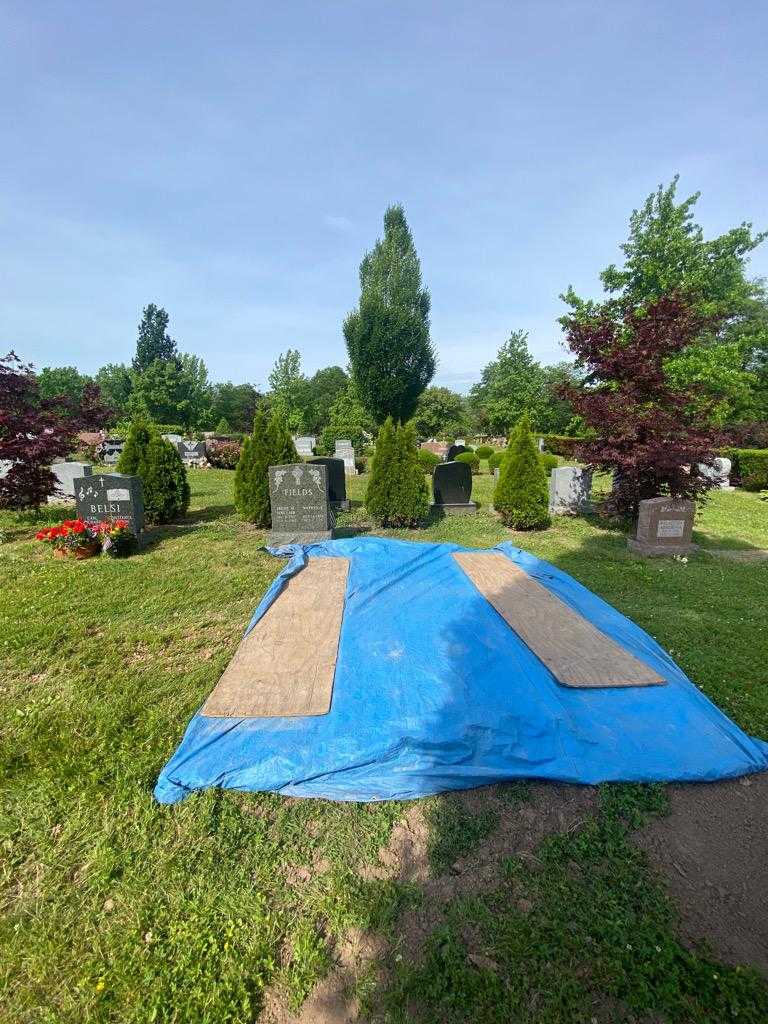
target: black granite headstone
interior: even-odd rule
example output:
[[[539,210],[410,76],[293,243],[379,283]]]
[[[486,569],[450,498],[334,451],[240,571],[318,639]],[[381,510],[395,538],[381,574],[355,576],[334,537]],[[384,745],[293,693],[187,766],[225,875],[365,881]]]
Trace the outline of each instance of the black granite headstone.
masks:
[[[454,461],[457,455],[465,453],[469,450],[464,445],[452,444],[448,450],[445,457],[445,462],[450,462]]]
[[[297,543],[309,543],[331,539],[335,520],[329,498],[326,466],[308,463],[269,466],[269,483],[272,526],[268,541],[270,545]]]
[[[307,460],[307,464],[318,464],[326,466],[330,501],[334,509],[346,511],[351,507],[346,495],[345,464],[343,459],[331,457],[314,457]]]
[[[182,440],[175,445],[183,461],[203,461],[206,457],[206,445],[205,441],[194,441]]]
[[[475,503],[471,501],[472,483],[471,467],[467,463],[459,462],[446,462],[436,466],[433,475],[433,510],[447,514],[473,514],[478,510]]]
[[[78,516],[84,520],[93,521],[102,521],[108,519],[126,519],[132,531],[140,541],[144,525],[144,508],[142,483],[140,477],[124,474],[107,474],[76,478],[74,482],[75,499]]]
[[[101,443],[100,450],[100,456],[102,461],[106,464],[112,465],[116,464],[125,444],[125,440],[121,438],[107,438]]]

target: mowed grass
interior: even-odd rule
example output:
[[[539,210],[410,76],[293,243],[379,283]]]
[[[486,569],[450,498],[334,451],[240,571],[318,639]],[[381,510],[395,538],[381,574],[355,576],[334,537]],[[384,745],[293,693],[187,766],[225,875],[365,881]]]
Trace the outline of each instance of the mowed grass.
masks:
[[[405,808],[397,803],[355,805],[285,799],[271,794],[204,793],[173,807],[158,806],[151,795],[157,774],[233,652],[252,610],[284,562],[263,552],[265,535],[237,520],[232,505],[232,473],[191,471],[193,502],[187,521],[155,531],[148,549],[134,559],[60,562],[31,537],[40,523],[60,519],[60,509],[0,517],[0,900],[0,1019],[15,1022],[249,1022],[258,1019],[267,985],[295,1008],[334,963],[334,945],[352,928],[380,933],[395,951],[398,915],[421,900],[418,889],[360,873],[361,866],[375,860]],[[628,926],[648,932],[678,967],[673,986],[625,956],[620,966],[630,979],[621,987],[607,934],[587,944],[587,909],[564,921],[545,885],[532,917],[504,913],[504,891],[460,909],[428,945],[426,967],[395,965],[389,989],[370,999],[370,1014],[395,1019],[506,1021],[536,985],[554,986],[546,1017],[520,1011],[520,1020],[589,1020],[597,992],[670,1020],[765,1020],[764,988],[752,975],[719,968],[716,992],[701,986],[702,960],[686,960],[674,934],[674,918],[639,855],[629,855],[605,815],[585,828],[582,848],[551,847],[544,877],[524,883],[532,890],[549,879],[586,908],[593,898],[620,905]],[[627,554],[624,536],[587,519],[561,520],[543,534],[512,534],[487,512],[493,483],[486,474],[476,479],[475,494],[484,506],[477,517],[447,519],[394,535],[488,547],[506,538],[559,565],[629,615],[665,645],[693,679],[746,730],[768,738],[767,630],[768,569],[762,564],[725,562],[703,553],[687,561],[641,561]],[[698,531],[709,546],[768,546],[768,507],[757,495],[717,494],[701,515]],[[494,822],[460,822],[449,807],[430,810],[430,856],[437,869],[463,848],[477,846]],[[485,929],[499,969],[497,980],[481,977],[462,953],[461,920]],[[557,873],[581,857],[597,857],[602,889],[596,894]],[[355,507],[338,522],[343,534],[371,529],[360,506],[365,479],[349,483]],[[520,976],[506,1002],[492,994],[512,965]],[[625,901],[626,886],[650,894],[648,908]],[[545,944],[552,954],[526,957],[525,939]],[[442,987],[426,983],[418,970],[438,971]],[[509,865],[509,878],[522,878],[520,866]],[[579,974],[579,957],[593,968]],[[552,963],[569,969],[553,976]]]

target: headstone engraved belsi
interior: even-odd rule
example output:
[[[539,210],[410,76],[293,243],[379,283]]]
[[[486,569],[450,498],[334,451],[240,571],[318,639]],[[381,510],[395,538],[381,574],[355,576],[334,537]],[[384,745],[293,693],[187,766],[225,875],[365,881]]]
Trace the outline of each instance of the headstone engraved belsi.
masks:
[[[344,460],[331,457],[314,457],[308,460],[308,464],[317,464],[326,466],[330,502],[334,509],[346,511],[350,509],[350,502],[347,498],[346,491],[345,471]]]
[[[662,555],[685,555],[697,549],[697,545],[691,542],[695,505],[693,501],[666,497],[657,497],[640,501],[638,518],[635,537],[628,539],[628,547],[636,553],[647,556]]]
[[[268,540],[270,546],[294,543],[310,543],[331,539],[335,520],[330,504],[328,489],[327,468],[322,464],[303,463],[299,464],[274,466],[269,467],[269,481],[272,527]]]
[[[461,462],[446,462],[436,466],[433,475],[433,501],[430,507],[435,511],[450,515],[463,515],[477,513],[477,504],[471,501],[472,483],[471,467],[467,463]]]
[[[124,474],[105,474],[78,478],[74,482],[77,515],[84,520],[97,521],[108,519],[126,519],[130,528],[140,542],[144,524],[144,509],[142,484],[140,477]]]

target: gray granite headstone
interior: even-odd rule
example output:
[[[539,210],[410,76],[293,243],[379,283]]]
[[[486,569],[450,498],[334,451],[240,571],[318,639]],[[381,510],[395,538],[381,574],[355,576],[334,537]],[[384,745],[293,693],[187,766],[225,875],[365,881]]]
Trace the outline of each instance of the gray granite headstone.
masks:
[[[309,457],[313,455],[313,450],[315,446],[316,440],[315,436],[309,435],[301,435],[294,438],[294,441],[297,452],[300,456]]]
[[[323,464],[299,463],[301,464],[273,466],[269,467],[269,482],[272,525],[268,540],[270,546],[294,543],[310,543],[331,539],[335,518],[329,500],[327,469]]]
[[[699,471],[705,476],[712,480],[715,489],[730,491],[735,489],[730,483],[730,474],[732,466],[731,459],[724,457],[718,457],[714,459],[712,466],[708,466],[703,464],[699,464]]]
[[[433,489],[433,501],[430,506],[433,511],[441,512],[447,515],[460,515],[475,514],[477,510],[477,504],[471,501],[472,483],[471,467],[467,463],[461,462],[446,462],[435,466],[432,479]]]
[[[350,439],[341,439],[335,441],[335,457],[343,460],[345,468],[346,475],[357,475],[357,471],[355,463],[355,453]]]
[[[71,502],[75,497],[75,479],[93,476],[93,465],[82,462],[58,462],[51,465],[50,469],[57,481],[56,492],[48,497],[48,503]]]
[[[106,438],[102,443],[100,448],[102,461],[106,464],[111,465],[116,464],[119,458],[125,444],[125,440],[121,438]]]
[[[176,433],[166,433],[161,435],[163,439],[169,441],[172,445],[177,446],[184,441],[183,436]]]
[[[577,515],[590,511],[590,496],[592,484],[592,471],[578,467],[569,466],[553,467],[549,479],[549,513],[555,515]]]
[[[346,491],[345,471],[344,460],[331,457],[314,457],[308,460],[308,464],[317,464],[326,466],[330,501],[334,509],[346,511],[350,509],[350,502],[347,498]]]
[[[13,460],[0,460],[0,480],[7,476],[11,469],[14,464]]]
[[[692,542],[692,534],[695,506],[694,501],[665,497],[657,497],[640,501],[638,518],[635,537],[628,539],[628,547],[636,553],[647,556],[666,555],[684,555],[696,550],[698,546]]]
[[[127,519],[132,531],[140,542],[144,524],[144,508],[142,483],[140,477],[126,474],[97,474],[74,479],[74,485],[77,513],[80,518],[91,521],[101,521],[107,519]]]

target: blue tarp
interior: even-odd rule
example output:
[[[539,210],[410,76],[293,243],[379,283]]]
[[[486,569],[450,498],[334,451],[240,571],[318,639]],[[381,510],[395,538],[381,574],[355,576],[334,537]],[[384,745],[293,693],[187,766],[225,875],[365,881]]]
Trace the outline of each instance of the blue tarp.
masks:
[[[484,599],[451,556],[460,546],[359,537],[279,550],[292,558],[261,601],[248,628],[255,624],[308,557],[349,557],[350,565],[331,709],[325,716],[245,719],[193,717],[178,749],[160,774],[155,791],[158,801],[172,803],[201,788],[218,787],[355,801],[408,798],[519,778],[532,778],[584,783],[611,781],[707,781],[768,769],[768,743],[750,738],[704,696],[656,642],[634,623],[559,569],[505,542],[496,548],[554,594],[663,676],[668,685],[584,690],[563,687]]]

